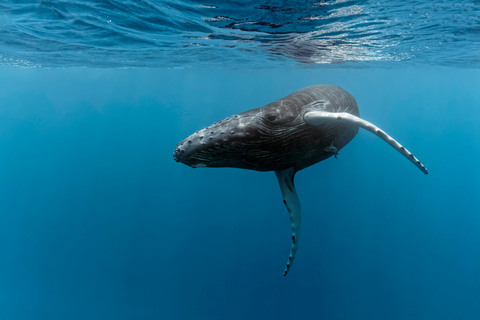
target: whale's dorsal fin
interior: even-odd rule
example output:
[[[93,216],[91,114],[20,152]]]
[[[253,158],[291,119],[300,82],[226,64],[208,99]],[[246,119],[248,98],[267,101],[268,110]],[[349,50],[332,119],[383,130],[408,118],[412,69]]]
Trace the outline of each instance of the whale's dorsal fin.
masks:
[[[284,276],[287,274],[294,260],[298,245],[299,233],[299,228],[301,220],[301,207],[300,203],[294,184],[294,178],[295,172],[294,168],[291,168],[275,172],[279,183],[283,198],[283,201],[289,213],[291,223],[292,233],[292,244],[290,254],[285,269]]]
[[[334,142],[333,140],[331,144],[331,145],[325,148],[324,149],[325,152],[329,153],[333,153],[336,159],[337,159],[338,151],[339,150],[335,147]]]
[[[342,112],[336,113],[321,111],[309,111],[304,116],[304,122],[314,125],[320,125],[327,122],[336,121],[356,125],[369,131],[375,134],[394,148],[403,155],[410,161],[417,166],[420,170],[426,174],[428,174],[428,172],[424,165],[409,151],[381,129],[369,122],[349,113]]]

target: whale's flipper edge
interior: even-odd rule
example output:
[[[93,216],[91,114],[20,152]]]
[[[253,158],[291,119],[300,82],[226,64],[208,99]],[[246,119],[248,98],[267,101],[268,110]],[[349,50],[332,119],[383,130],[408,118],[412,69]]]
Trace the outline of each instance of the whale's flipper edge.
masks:
[[[428,170],[426,168],[413,154],[382,130],[373,124],[354,115],[345,112],[337,113],[321,111],[309,111],[304,116],[304,121],[312,125],[320,125],[327,122],[336,121],[356,125],[375,134],[399,152],[406,158],[419,168],[423,173],[428,174]]]

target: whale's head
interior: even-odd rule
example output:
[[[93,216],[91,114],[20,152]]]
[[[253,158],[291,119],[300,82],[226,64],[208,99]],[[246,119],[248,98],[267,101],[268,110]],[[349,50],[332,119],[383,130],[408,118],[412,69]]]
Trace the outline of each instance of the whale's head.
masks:
[[[297,171],[323,160],[333,155],[347,144],[358,133],[358,126],[339,123],[326,123],[319,126],[309,124],[304,121],[304,114],[310,111],[347,112],[359,117],[358,107],[354,98],[347,92],[339,87],[328,85],[317,85],[303,89],[263,107],[251,110],[226,118],[196,132],[179,143],[174,151],[174,160],[193,167],[230,167],[264,171],[277,171],[292,167]]]

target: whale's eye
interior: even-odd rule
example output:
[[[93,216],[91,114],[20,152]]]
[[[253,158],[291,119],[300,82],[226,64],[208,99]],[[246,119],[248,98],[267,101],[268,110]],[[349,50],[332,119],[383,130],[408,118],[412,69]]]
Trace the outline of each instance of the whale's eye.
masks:
[[[267,119],[265,120],[272,122],[276,120],[277,120],[277,115],[274,113],[269,113],[271,114],[267,114],[265,118]]]

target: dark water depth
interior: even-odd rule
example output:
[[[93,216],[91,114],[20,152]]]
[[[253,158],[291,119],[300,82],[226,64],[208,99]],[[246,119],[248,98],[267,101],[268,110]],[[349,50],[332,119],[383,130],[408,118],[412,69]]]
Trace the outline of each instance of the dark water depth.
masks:
[[[0,72],[0,275],[0,319],[396,319],[428,319],[443,320],[480,318],[480,171],[480,94],[479,70],[439,68],[365,69],[327,69],[310,70],[226,71],[65,69],[61,70],[25,69]],[[291,241],[290,224],[274,174],[234,169],[193,169],[175,162],[171,156],[177,143],[192,132],[232,114],[264,105],[303,87],[318,83],[341,85],[357,99],[362,117],[378,125],[407,147],[428,167],[430,174],[426,176],[376,136],[363,131],[335,157],[297,173],[296,184],[304,211],[296,261],[287,277],[282,276]]]

